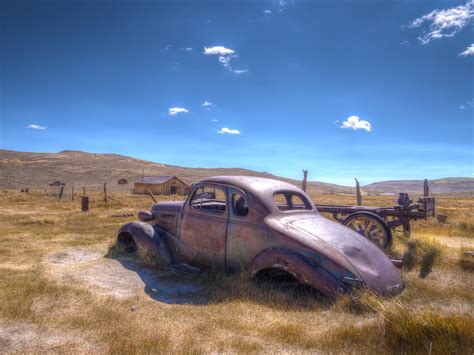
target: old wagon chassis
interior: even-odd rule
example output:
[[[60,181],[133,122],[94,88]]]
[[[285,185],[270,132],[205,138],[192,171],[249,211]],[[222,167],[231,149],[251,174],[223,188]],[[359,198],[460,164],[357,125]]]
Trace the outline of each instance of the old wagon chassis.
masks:
[[[404,193],[399,193],[398,205],[390,207],[366,206],[336,205],[320,205],[315,202],[315,206],[319,212],[327,213],[331,213],[334,219],[347,226],[353,229],[377,243],[381,248],[387,248],[391,246],[392,240],[391,229],[402,225],[405,236],[409,236],[411,228],[410,225],[410,220],[424,219],[435,216],[435,198],[431,197],[421,197],[415,204],[410,200],[408,194]]]

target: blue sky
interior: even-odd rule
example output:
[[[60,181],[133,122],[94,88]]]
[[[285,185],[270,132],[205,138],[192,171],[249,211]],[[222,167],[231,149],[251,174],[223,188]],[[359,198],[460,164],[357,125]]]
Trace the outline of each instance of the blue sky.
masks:
[[[391,179],[407,179],[473,175],[474,90],[473,85],[474,42],[473,35],[474,1],[304,1],[88,1],[1,1],[0,20],[3,28],[0,34],[0,148],[36,152],[56,152],[67,149],[122,154],[163,163],[194,167],[242,167],[300,179],[302,169],[309,169],[309,179],[351,185],[355,176],[363,183]]]

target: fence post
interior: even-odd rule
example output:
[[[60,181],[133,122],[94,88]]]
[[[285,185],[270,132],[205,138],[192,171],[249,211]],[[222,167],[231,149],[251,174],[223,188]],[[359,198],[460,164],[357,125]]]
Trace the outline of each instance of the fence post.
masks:
[[[360,206],[362,205],[362,198],[360,189],[360,185],[357,179],[355,177],[356,185],[356,191],[357,205]]]
[[[307,178],[308,170],[303,170],[304,177],[302,183],[302,189],[305,193],[306,192],[307,182]]]
[[[62,200],[61,199],[63,195],[64,190],[64,186],[61,186],[61,188],[59,194],[58,200]]]
[[[104,202],[107,202],[107,193],[106,184],[108,183],[104,182]]]
[[[73,202],[75,198],[74,193],[74,185],[72,185],[72,200]]]
[[[86,190],[84,186],[83,187],[83,196],[87,195],[86,194]]]
[[[155,203],[157,203],[157,201],[153,193],[148,185],[147,186],[147,190],[150,196],[154,202]]]
[[[81,210],[82,212],[86,212],[89,211],[89,197],[87,196],[82,196],[81,201]]]
[[[424,179],[424,197],[428,197],[429,195],[429,189],[428,180],[426,179]]]

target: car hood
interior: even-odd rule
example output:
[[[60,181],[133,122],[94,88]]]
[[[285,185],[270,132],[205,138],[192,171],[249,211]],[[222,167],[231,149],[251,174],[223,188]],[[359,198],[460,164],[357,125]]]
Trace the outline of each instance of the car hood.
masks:
[[[289,218],[284,223],[295,228],[310,238],[303,238],[305,243],[316,250],[321,247],[321,242],[343,256],[352,266],[355,269],[369,289],[379,294],[386,295],[393,295],[399,293],[403,288],[400,274],[391,261],[376,245],[361,235],[348,228],[317,214],[311,214],[313,215]]]
[[[152,212],[155,211],[160,211],[179,212],[184,205],[184,201],[170,201],[168,202],[160,202],[153,204],[152,208]]]

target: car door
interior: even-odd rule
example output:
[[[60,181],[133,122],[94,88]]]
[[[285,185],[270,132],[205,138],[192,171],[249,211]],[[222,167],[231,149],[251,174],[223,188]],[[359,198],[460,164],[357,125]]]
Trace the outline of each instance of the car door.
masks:
[[[272,246],[274,239],[269,229],[264,225],[263,221],[265,214],[260,207],[255,204],[250,196],[238,189],[232,187],[228,187],[229,222],[228,220],[226,246],[226,268],[230,270],[237,271],[246,270],[256,255],[260,252]]]
[[[225,251],[228,216],[228,205],[227,200],[226,187],[215,184],[200,184],[195,187],[192,192],[191,197],[187,200],[180,218],[180,234],[181,244],[178,251],[180,258],[191,264],[202,267],[221,268],[225,268]]]

